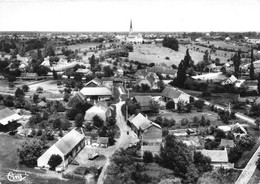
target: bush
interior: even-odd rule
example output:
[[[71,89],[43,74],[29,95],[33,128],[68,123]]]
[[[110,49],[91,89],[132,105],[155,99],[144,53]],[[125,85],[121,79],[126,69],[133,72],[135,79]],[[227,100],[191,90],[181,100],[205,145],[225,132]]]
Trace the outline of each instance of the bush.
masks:
[[[24,92],[28,92],[29,90],[29,86],[28,85],[24,85],[23,84],[22,89]]]
[[[49,165],[51,170],[55,170],[56,167],[62,163],[62,161],[63,161],[61,156],[57,154],[58,155],[53,154],[52,156],[51,154],[50,160],[49,158],[48,165]]]
[[[196,101],[195,101],[194,105],[197,109],[202,110],[202,109],[204,105],[204,101],[202,100],[198,100]]]
[[[175,109],[175,102],[173,101],[169,101],[166,105],[166,109]]]
[[[165,37],[162,43],[163,47],[165,47],[173,49],[173,50],[178,51],[179,47],[177,39],[176,39],[172,37]]]
[[[143,162],[145,163],[149,163],[153,162],[153,156],[151,152],[149,151],[145,151],[143,157]]]

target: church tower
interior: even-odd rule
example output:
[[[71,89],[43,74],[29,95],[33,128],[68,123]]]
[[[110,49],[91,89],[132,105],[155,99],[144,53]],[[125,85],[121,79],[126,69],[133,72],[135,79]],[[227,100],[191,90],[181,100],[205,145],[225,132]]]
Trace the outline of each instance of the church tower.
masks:
[[[133,32],[132,23],[132,18],[130,21],[130,28],[129,33]]]

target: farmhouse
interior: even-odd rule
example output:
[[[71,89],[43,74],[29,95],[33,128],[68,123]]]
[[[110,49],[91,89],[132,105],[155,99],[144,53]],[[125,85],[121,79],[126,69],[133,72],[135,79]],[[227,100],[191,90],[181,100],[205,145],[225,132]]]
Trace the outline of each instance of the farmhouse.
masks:
[[[209,157],[211,159],[211,163],[214,168],[220,167],[229,168],[233,168],[233,164],[229,163],[228,160],[228,154],[226,149],[224,150],[208,150],[202,149],[204,150],[197,150],[199,151],[205,156]]]
[[[4,125],[8,125],[8,123],[19,120],[20,118],[21,120],[21,116],[18,114],[14,112],[8,108],[3,108],[5,109],[0,110],[0,124],[6,126]]]
[[[64,169],[76,156],[84,147],[85,145],[85,136],[73,129],[67,134],[63,137],[46,151],[42,156],[38,158],[37,162],[37,166],[40,167],[44,167],[49,168],[48,162],[51,156],[51,155],[55,154],[60,155],[63,161],[60,166]]]
[[[140,112],[137,116],[133,115],[130,117],[129,116],[129,121],[133,130],[140,139],[142,139],[142,142],[146,143],[149,145],[160,145],[162,141],[162,128],[157,124],[151,121],[146,117],[144,117]]]
[[[228,78],[220,84],[224,85],[233,84],[237,81],[237,79],[233,74],[232,76]]]
[[[76,92],[78,93],[75,93],[73,97],[69,100],[67,104],[66,103],[67,108],[75,108],[78,103],[84,103],[86,97],[80,92]]]
[[[151,109],[151,101],[153,101],[153,98],[150,96],[135,96],[132,101],[135,103],[138,103],[140,106],[142,112],[146,111],[150,111]]]
[[[110,89],[113,90],[114,84],[113,86],[114,78],[110,77],[102,77],[101,79],[101,83],[104,87],[105,86]]]
[[[111,109],[103,103],[101,102],[99,102],[93,106],[86,111],[85,115],[84,120],[88,122],[93,122],[93,117],[97,115],[98,116],[106,123],[109,118],[111,115]]]
[[[99,86],[101,87],[84,87],[80,92],[85,96],[87,100],[99,100],[97,101],[104,100],[109,100],[112,96],[112,91],[106,87]]]
[[[183,101],[185,103],[189,103],[190,101],[190,95],[189,95],[178,89],[173,87],[165,87],[165,88],[162,93],[162,96],[165,102],[168,103],[170,101],[174,101],[175,103],[176,104],[180,101]],[[177,108],[177,104],[176,106],[175,104],[175,108]]]
[[[101,85],[101,80],[100,79],[96,77],[97,78],[92,79],[92,80],[85,84],[85,87],[96,87]]]

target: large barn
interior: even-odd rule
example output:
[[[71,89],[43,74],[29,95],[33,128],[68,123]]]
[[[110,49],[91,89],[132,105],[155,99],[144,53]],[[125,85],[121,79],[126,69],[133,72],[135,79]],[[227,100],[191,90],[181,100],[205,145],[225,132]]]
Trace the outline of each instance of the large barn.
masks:
[[[37,162],[37,166],[40,167],[50,168],[49,167],[48,162],[50,158],[53,154],[60,155],[63,161],[60,166],[63,168],[67,168],[66,167],[76,156],[84,147],[85,145],[85,136],[74,129],[67,134],[63,137],[46,151],[42,156],[38,158]]]

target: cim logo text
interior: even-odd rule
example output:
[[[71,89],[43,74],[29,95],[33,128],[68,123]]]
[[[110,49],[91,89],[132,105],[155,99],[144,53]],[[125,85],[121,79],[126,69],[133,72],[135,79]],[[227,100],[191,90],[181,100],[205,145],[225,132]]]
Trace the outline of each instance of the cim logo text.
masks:
[[[13,172],[12,171],[7,174],[7,179],[11,182],[20,182],[24,180],[25,180],[28,175],[27,173],[23,173]]]

